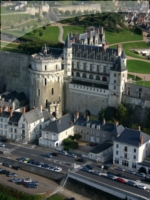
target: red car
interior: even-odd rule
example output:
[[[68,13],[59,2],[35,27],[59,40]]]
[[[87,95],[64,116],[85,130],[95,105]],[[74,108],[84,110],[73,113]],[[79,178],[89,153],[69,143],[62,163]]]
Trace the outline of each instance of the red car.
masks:
[[[121,183],[126,183],[126,181],[125,180],[121,178],[118,178],[115,180]]]

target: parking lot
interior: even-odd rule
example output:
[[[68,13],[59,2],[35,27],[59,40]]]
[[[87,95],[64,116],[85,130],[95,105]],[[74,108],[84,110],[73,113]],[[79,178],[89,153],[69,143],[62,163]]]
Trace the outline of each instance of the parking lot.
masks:
[[[17,178],[21,179],[32,178],[30,179],[38,181],[38,188],[27,188],[26,186],[17,184],[18,183],[12,183],[11,180],[15,177],[8,177],[4,174],[0,174],[0,183],[2,184],[10,187],[23,192],[31,194],[36,194],[51,193],[58,188],[58,184],[51,180],[35,174],[30,173],[25,171],[19,170],[14,170],[11,168],[5,167],[2,165],[0,165],[0,168],[3,169],[4,169],[17,174]]]

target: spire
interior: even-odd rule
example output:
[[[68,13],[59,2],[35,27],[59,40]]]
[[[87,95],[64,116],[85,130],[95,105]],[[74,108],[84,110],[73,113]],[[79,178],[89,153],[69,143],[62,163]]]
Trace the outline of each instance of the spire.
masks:
[[[127,69],[125,65],[120,56],[119,55],[115,62],[112,68],[111,69],[111,70],[120,72],[128,70]]]
[[[121,58],[123,59],[127,58],[126,57],[125,53],[122,49]]]
[[[66,39],[64,47],[67,48],[71,48],[70,38],[69,37],[69,33]]]

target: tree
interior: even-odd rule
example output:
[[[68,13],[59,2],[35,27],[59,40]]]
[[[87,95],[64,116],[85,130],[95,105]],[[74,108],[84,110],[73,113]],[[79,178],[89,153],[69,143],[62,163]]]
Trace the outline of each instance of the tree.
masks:
[[[33,31],[34,35],[37,33],[37,29],[34,29]]]
[[[116,119],[122,124],[126,121],[127,113],[127,108],[121,104],[117,107],[116,115]]]
[[[74,139],[78,140],[82,138],[82,135],[78,133],[77,132],[74,136]]]
[[[87,29],[88,26],[86,22],[84,25],[84,29]]]
[[[43,30],[46,30],[46,26],[43,26]]]
[[[98,114],[98,118],[101,122],[102,121],[105,115],[105,110],[102,108]]]
[[[78,23],[79,21],[79,17],[76,16],[75,18],[75,22]]]
[[[39,36],[43,36],[43,32],[41,30],[39,33]]]

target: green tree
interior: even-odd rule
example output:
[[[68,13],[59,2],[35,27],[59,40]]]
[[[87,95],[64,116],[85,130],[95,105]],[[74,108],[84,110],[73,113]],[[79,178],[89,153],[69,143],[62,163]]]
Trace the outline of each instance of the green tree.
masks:
[[[43,36],[43,32],[41,30],[39,33],[39,36]]]
[[[43,26],[43,30],[46,30],[46,26]]]
[[[98,114],[98,118],[101,122],[105,116],[105,110],[102,108]]]
[[[74,136],[74,139],[79,140],[83,137],[82,136],[80,133],[76,133]]]
[[[127,109],[124,105],[123,107],[123,104],[121,104],[117,107],[116,114],[116,118],[122,125],[127,119],[126,120],[127,115]]]

